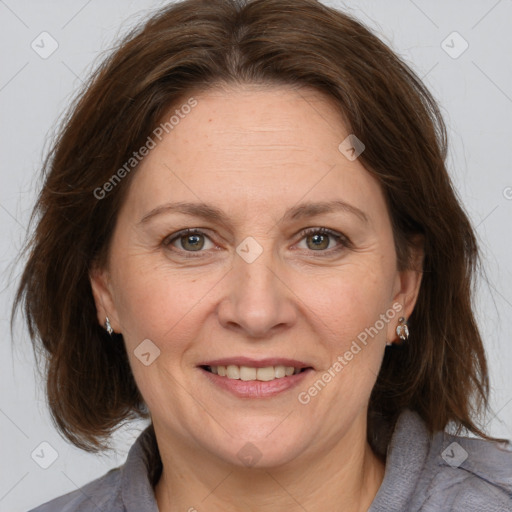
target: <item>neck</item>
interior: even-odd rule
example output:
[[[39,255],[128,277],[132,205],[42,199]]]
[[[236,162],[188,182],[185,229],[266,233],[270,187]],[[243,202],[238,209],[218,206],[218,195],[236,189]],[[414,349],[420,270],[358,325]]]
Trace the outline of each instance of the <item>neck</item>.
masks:
[[[338,512],[356,512],[367,511],[381,484],[384,476],[384,463],[375,455],[366,441],[366,429],[356,423],[343,438],[327,448],[324,453],[301,457],[279,467],[265,468],[249,468],[232,465],[206,454],[197,454],[197,448],[189,447],[180,440],[173,439],[172,445],[160,437],[159,448],[163,465],[162,475],[155,488],[155,495],[160,512],[196,511],[207,510],[214,512],[236,512],[241,510],[255,512],[268,512],[283,509],[293,512],[317,512],[327,510]]]

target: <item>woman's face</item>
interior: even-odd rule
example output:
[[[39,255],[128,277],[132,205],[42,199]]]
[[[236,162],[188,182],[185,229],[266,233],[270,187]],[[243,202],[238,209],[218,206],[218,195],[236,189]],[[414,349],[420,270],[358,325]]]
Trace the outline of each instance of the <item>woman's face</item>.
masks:
[[[141,162],[119,215],[111,247],[108,268],[91,277],[101,324],[107,314],[115,331],[123,334],[134,377],[149,408],[157,433],[229,463],[241,465],[250,460],[259,466],[275,466],[331,448],[355,428],[363,435],[368,401],[380,367],[387,340],[394,340],[398,317],[411,314],[420,280],[414,272],[398,272],[392,230],[383,194],[377,182],[350,153],[338,149],[349,134],[329,100],[313,90],[248,86],[193,95],[198,104],[179,120]],[[297,375],[286,376],[286,367],[310,368]],[[187,228],[199,231],[194,234],[179,233]]]

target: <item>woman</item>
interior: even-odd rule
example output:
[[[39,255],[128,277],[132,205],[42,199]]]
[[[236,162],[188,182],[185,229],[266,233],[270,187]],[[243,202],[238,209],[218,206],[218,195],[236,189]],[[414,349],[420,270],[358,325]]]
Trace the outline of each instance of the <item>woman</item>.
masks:
[[[23,305],[32,338],[46,349],[48,360],[47,396],[54,420],[64,435],[79,448],[98,452],[121,421],[142,416],[152,421],[131,449],[125,464],[80,489],[39,507],[35,511],[292,511],[512,511],[512,454],[485,433],[478,421],[487,406],[488,378],[484,349],[471,307],[471,291],[478,253],[474,233],[452,187],[445,165],[447,133],[434,100],[412,71],[375,36],[351,17],[311,0],[187,0],[165,8],[127,38],[102,65],[70,113],[46,165],[46,180],[36,207],[38,220],[15,306]]]

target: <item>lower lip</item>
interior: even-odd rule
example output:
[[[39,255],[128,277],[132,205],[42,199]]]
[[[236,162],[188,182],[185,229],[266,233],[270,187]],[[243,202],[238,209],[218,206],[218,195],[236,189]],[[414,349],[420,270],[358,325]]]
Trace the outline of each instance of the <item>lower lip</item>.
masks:
[[[230,392],[238,397],[247,398],[264,398],[274,396],[289,390],[299,385],[313,370],[311,368],[297,374],[285,377],[275,379],[271,381],[256,381],[258,380],[245,381],[237,379],[231,379],[214,374],[202,368],[199,368],[213,384],[221,388]]]

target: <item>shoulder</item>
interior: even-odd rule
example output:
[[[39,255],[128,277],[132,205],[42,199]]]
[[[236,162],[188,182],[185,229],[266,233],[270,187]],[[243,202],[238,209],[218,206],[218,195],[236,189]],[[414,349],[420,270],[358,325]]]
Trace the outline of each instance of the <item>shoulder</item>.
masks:
[[[96,512],[100,511],[119,512],[124,510],[121,497],[121,471],[119,467],[111,470],[103,476],[92,481],[80,488],[67,494],[63,495],[33,509],[28,512]]]
[[[512,455],[511,446],[485,440],[452,435],[445,432],[439,432],[433,436],[424,465],[421,472],[418,484],[422,488],[422,492],[418,494],[423,502],[419,510],[427,512],[441,510],[448,510],[454,512],[479,512],[484,510],[488,512],[512,512]]]
[[[438,432],[433,435],[429,434],[426,424],[416,412],[406,409],[400,415],[396,423],[386,451],[386,467],[383,482],[369,510],[371,512],[386,512],[392,511],[409,512],[512,512],[512,454],[510,443],[506,446],[490,441],[453,435],[446,432]]]
[[[122,466],[112,469],[101,477],[76,490],[48,502],[29,512],[125,512],[127,508],[140,512],[158,512],[158,509],[152,486],[158,477],[162,467],[153,427],[151,423],[139,436],[130,449],[126,461]]]

